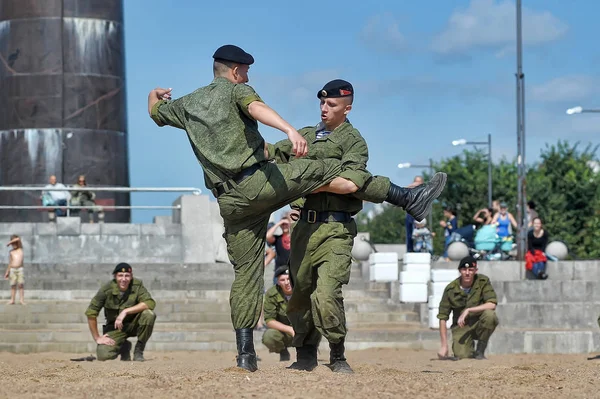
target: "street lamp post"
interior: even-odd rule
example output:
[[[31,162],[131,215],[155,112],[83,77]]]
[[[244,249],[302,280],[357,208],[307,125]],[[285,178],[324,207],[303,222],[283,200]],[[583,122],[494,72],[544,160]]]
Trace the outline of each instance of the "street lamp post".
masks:
[[[478,142],[468,141],[465,139],[461,139],[452,141],[453,146],[470,145],[488,145],[488,207],[492,208],[492,149],[491,134],[488,134],[488,142]]]
[[[584,108],[580,106],[578,106],[571,108],[567,109],[566,113],[569,115],[571,115],[583,113],[600,113],[600,109],[584,109]]]
[[[398,164],[398,168],[402,169],[413,168],[425,169],[429,169],[430,174],[432,177],[434,173],[433,162],[430,158],[429,163],[429,165],[420,164],[404,163],[400,163]],[[428,222],[431,229],[433,229],[432,215],[433,213],[432,211],[429,216],[429,218]]]

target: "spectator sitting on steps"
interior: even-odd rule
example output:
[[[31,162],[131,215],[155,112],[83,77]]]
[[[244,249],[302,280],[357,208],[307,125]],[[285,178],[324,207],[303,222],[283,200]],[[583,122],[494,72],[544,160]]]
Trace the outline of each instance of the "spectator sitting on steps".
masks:
[[[43,206],[66,206],[71,196],[69,191],[63,190],[56,190],[67,188],[63,183],[57,183],[57,179],[55,175],[51,175],[49,179],[49,184],[44,187],[45,189],[42,193],[42,198],[41,196]],[[58,208],[49,211],[49,216],[50,220],[54,220],[56,216],[66,216],[66,213],[63,209]]]
[[[72,198],[70,202],[72,206],[83,206],[88,207],[87,210],[89,217],[89,222],[92,223],[94,222],[94,214],[98,213],[98,218],[101,222],[104,218],[104,214],[101,208],[96,206],[95,201],[95,193],[84,188],[87,186],[86,180],[84,175],[80,175],[77,182],[74,186],[74,188],[81,188],[81,191],[74,191]],[[78,216],[80,209],[73,209],[71,213]]]

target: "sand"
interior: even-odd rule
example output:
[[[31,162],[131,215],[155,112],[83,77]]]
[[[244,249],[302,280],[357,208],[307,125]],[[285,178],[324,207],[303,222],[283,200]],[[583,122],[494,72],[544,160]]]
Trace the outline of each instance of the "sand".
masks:
[[[292,398],[446,398],[450,397],[471,398],[600,398],[600,360],[587,360],[588,355],[503,355],[491,356],[486,360],[438,361],[435,352],[392,349],[372,349],[347,352],[349,362],[356,372],[352,375],[333,374],[324,364],[328,362],[328,353],[319,353],[320,366],[312,372],[291,371],[284,369],[290,362],[280,363],[278,355],[260,351],[259,371],[252,373],[240,371],[234,367],[235,354],[230,352],[146,352],[147,362],[122,362],[118,360],[105,362],[72,362],[69,358],[86,356],[81,354],[45,353],[24,355],[0,353],[1,380],[0,398],[267,398],[271,397]]]

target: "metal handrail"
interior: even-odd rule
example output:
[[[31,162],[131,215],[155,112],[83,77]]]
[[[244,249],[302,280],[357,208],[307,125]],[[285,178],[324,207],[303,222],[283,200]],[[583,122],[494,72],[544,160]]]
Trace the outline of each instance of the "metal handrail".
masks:
[[[170,188],[148,187],[93,187],[89,186],[77,187],[69,186],[58,188],[48,188],[44,186],[0,186],[0,191],[86,191],[99,192],[103,191],[112,192],[190,192],[194,195],[201,195],[201,189],[192,187],[174,187]]]

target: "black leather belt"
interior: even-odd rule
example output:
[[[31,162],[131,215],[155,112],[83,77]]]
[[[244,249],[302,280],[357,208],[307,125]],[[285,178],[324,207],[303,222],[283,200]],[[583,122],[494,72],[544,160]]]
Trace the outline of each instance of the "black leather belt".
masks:
[[[242,182],[245,178],[250,176],[262,167],[264,163],[258,163],[242,170],[229,180],[227,182],[221,183],[217,185],[211,190],[215,197],[218,197],[226,192],[226,186],[228,182],[232,181],[238,184]]]
[[[320,212],[312,210],[306,210],[303,209],[300,215],[300,219],[305,221],[309,223],[318,223],[337,222],[346,223],[351,221],[352,217],[350,213],[346,212],[332,212],[326,211]]]

